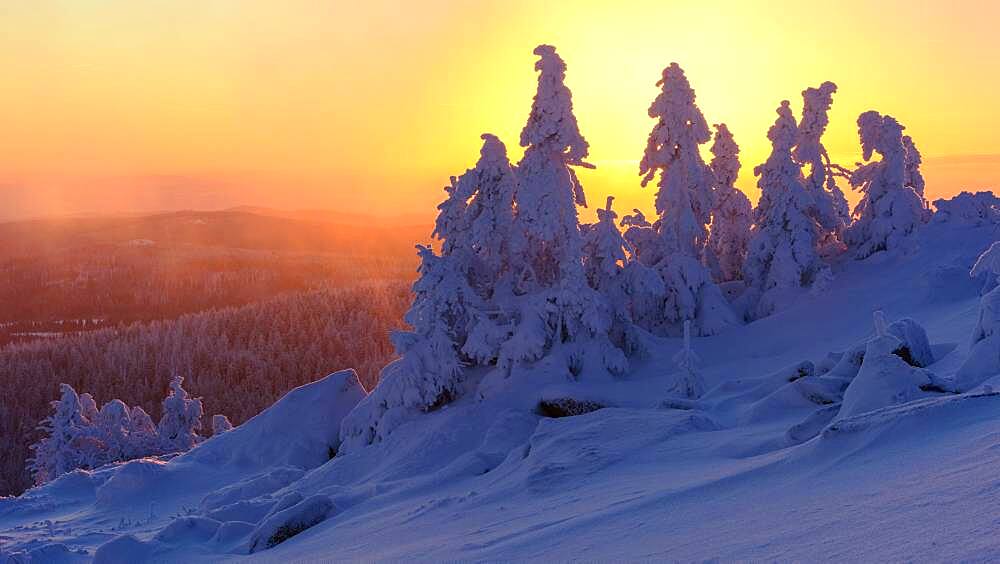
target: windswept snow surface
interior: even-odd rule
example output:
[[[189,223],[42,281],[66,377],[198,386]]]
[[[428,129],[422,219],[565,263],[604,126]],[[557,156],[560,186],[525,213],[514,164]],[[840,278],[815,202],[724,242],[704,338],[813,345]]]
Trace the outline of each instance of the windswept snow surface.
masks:
[[[508,377],[479,371],[467,375],[465,394],[455,403],[405,421],[381,443],[336,455],[340,419],[365,395],[351,372],[341,372],[294,391],[254,419],[175,458],[139,460],[90,472],[74,472],[14,499],[0,500],[0,550],[28,562],[161,562],[383,560],[701,560],[710,559],[920,561],[1000,559],[1000,394],[1000,376],[960,394],[945,391],[968,355],[984,282],[968,276],[975,259],[998,237],[993,227],[930,223],[919,232],[916,249],[906,256],[881,253],[861,263],[846,258],[833,266],[834,279],[825,292],[792,295],[785,308],[770,317],[709,337],[692,339],[706,393],[695,400],[667,392],[680,376],[672,359],[681,347],[681,339],[653,340],[651,356],[617,380],[569,382],[546,371],[546,361]],[[876,309],[891,323],[909,317],[926,330],[930,348],[915,355],[933,362],[919,369],[889,357],[897,337],[871,344]],[[534,411],[539,399],[588,401],[607,407],[573,417],[545,418]],[[853,401],[877,373],[920,374],[879,383],[877,401]],[[868,366],[858,361],[871,350]]]

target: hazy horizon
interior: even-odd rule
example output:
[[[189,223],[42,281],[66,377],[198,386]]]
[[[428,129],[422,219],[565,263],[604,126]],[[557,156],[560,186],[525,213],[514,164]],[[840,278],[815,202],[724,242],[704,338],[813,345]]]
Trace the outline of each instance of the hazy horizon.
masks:
[[[291,196],[296,191],[294,186],[279,190],[265,189],[247,176],[242,184],[237,178],[214,180],[207,177],[189,176],[152,175],[147,177],[105,179],[88,185],[33,184],[31,189],[15,184],[0,185],[0,198],[5,204],[0,210],[0,222],[4,222],[67,216],[149,214],[183,211],[223,211],[241,207],[258,207],[287,212],[312,211],[386,219],[401,218],[408,223],[432,223],[434,216],[433,204],[444,198],[445,175],[431,192],[430,205],[387,206],[362,209],[349,205],[339,208],[327,198],[317,197],[311,199]],[[962,191],[996,190],[1000,185],[1000,154],[987,155],[954,155],[942,157],[925,157],[922,170],[927,181],[926,195],[929,201],[950,197]],[[636,208],[651,212],[655,188],[628,190],[631,177],[619,173],[637,168],[637,164],[629,161],[598,163],[599,169],[577,171],[587,188],[590,202],[602,202],[596,195],[615,194],[619,210]],[[101,198],[112,185],[117,192],[129,192],[129,198]],[[846,195],[853,205],[860,198],[859,194],[845,186]],[[591,221],[592,211],[581,211],[582,220]],[[742,189],[755,200],[758,194],[744,185]],[[743,174],[744,183],[756,180]],[[745,170],[751,163],[744,163]],[[637,175],[634,184],[638,186]]]
[[[1000,185],[1000,115],[992,110],[1000,76],[993,23],[1000,14],[1000,5],[960,1],[945,5],[892,0],[874,5],[854,0],[825,10],[818,26],[794,1],[770,3],[766,9],[746,3],[637,2],[624,7],[584,1],[570,6],[530,2],[482,3],[373,1],[358,5],[300,0],[286,3],[223,0],[152,3],[44,1],[6,5],[0,27],[0,217],[8,219],[67,213],[226,208],[237,205],[333,209],[373,215],[426,214],[443,198],[442,186],[476,162],[482,132],[498,134],[514,161],[521,157],[518,136],[528,114],[536,79],[532,49],[541,42],[556,45],[568,66],[566,79],[595,170],[579,172],[591,203],[615,194],[619,210],[640,207],[651,212],[654,190],[641,190],[636,166],[652,123],[647,114],[662,69],[674,60],[684,68],[708,123],[726,122],[741,147],[742,169],[736,185],[756,200],[755,168],[771,150],[765,135],[783,98],[801,115],[802,89],[830,80],[838,85],[824,142],[834,159],[851,166],[860,156],[855,118],[871,108],[898,118],[924,155],[928,197]],[[980,161],[961,155],[988,155]]]

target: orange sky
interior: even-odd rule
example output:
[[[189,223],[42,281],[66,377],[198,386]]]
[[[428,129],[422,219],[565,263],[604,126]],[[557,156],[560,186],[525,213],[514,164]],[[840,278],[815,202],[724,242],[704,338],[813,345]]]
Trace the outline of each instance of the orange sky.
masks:
[[[387,215],[432,213],[448,177],[474,164],[482,131],[498,133],[516,159],[518,134],[528,112],[535,83],[532,48],[540,42],[555,43],[566,62],[581,130],[590,142],[597,170],[580,173],[592,203],[613,192],[620,208],[652,208],[652,189],[640,189],[636,168],[652,121],[645,115],[662,67],[676,60],[685,69],[709,123],[727,122],[744,151],[739,186],[757,198],[752,169],[769,150],[765,135],[780,99],[790,99],[799,114],[802,88],[830,79],[839,85],[825,142],[834,157],[849,165],[859,157],[854,120],[863,110],[876,109],[900,119],[924,153],[929,196],[949,195],[961,188],[1000,187],[1000,117],[995,100],[1000,88],[1000,44],[994,27],[1000,19],[1000,2],[828,1],[822,12],[807,10],[808,2],[673,2],[573,2],[216,0],[35,0],[0,3],[0,218],[63,212],[225,207],[244,203],[289,208],[322,207]]]

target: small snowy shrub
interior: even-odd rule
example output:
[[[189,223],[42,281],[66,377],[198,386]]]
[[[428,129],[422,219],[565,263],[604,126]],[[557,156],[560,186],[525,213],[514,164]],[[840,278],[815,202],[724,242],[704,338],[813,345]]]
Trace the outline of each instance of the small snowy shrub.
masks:
[[[225,415],[217,414],[212,416],[212,436],[216,436],[229,431],[233,429],[233,425]]]
[[[705,390],[703,380],[699,371],[700,358],[693,350],[691,344],[691,334],[690,321],[685,321],[682,349],[675,354],[674,361],[678,369],[677,374],[671,387],[668,391],[674,395],[689,399],[696,399],[702,396]]]

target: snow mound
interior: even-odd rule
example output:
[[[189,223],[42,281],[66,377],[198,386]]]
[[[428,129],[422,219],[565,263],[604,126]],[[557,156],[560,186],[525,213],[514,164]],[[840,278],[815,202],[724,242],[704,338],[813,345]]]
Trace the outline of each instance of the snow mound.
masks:
[[[179,461],[208,464],[215,466],[232,464],[247,467],[291,466],[308,469],[323,464],[335,455],[340,444],[340,425],[345,416],[367,395],[354,370],[343,370],[292,390],[268,409],[236,428],[211,439],[179,457]]]

